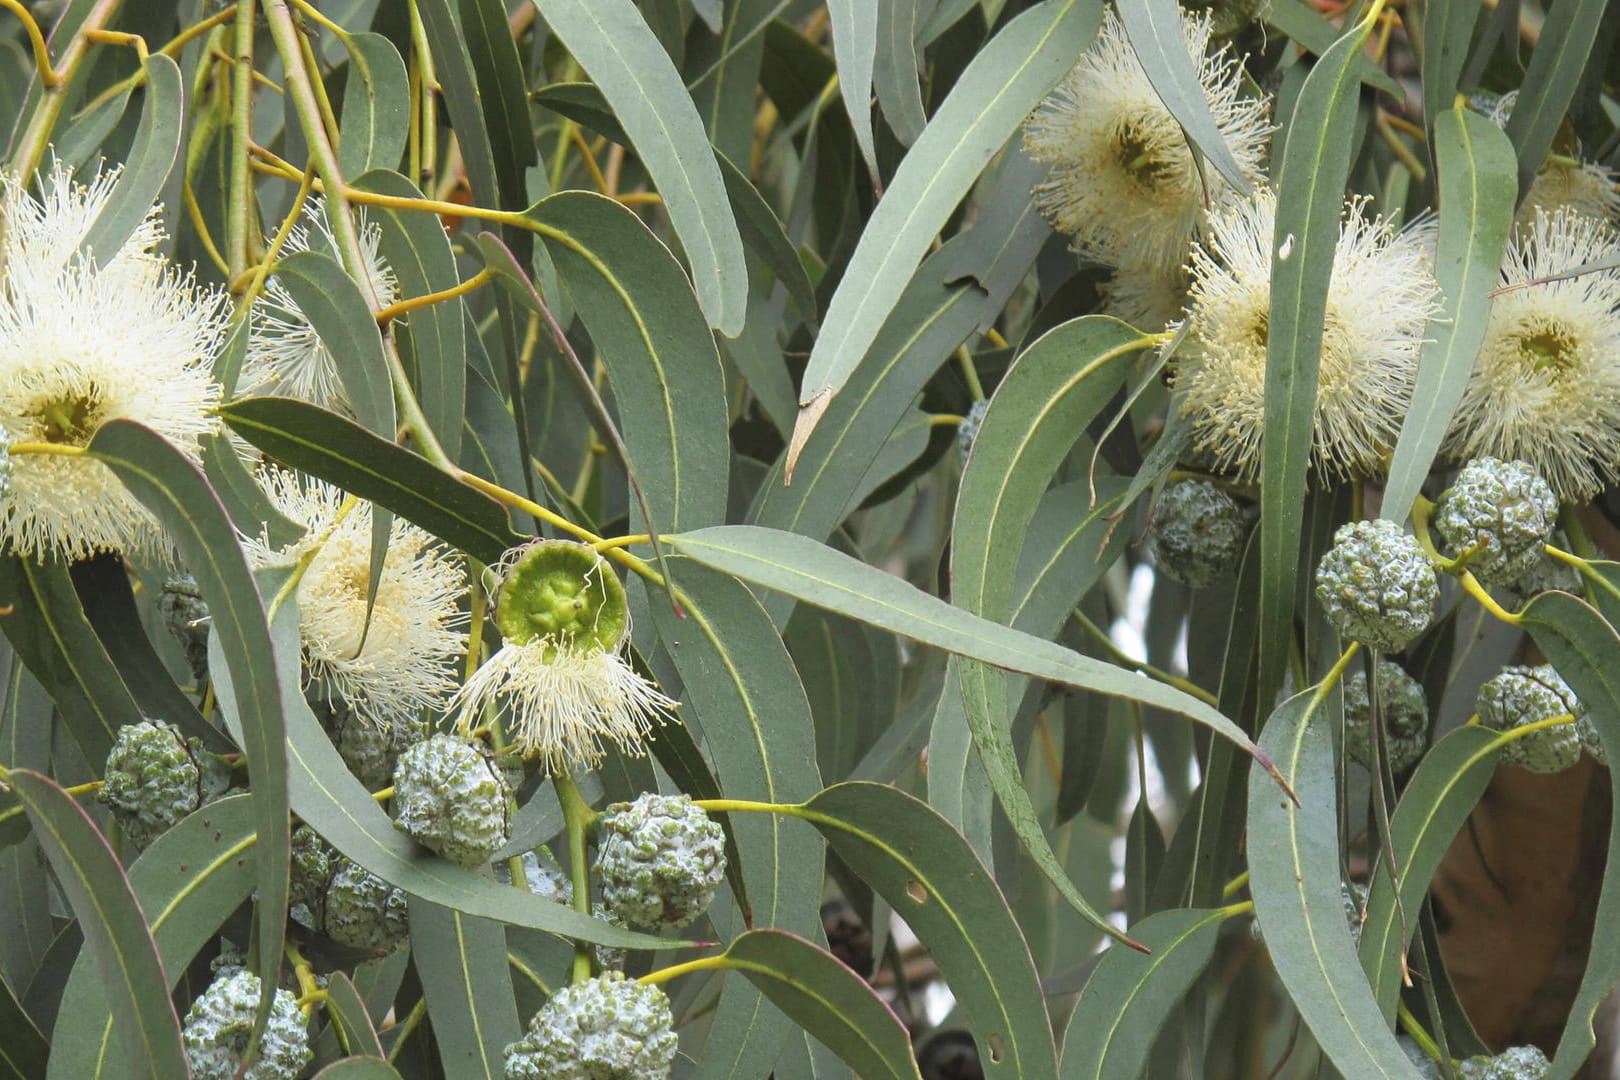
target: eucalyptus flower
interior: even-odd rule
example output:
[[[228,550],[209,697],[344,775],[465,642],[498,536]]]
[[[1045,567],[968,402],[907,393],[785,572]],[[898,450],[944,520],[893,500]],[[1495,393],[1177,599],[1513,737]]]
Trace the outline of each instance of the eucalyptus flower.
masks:
[[[1498,292],[1492,301],[1485,336],[1447,437],[1447,450],[1457,460],[1487,456],[1528,462],[1544,477],[1560,501],[1585,501],[1620,476],[1620,270],[1609,268],[1558,281]],[[1500,284],[1513,286],[1565,272],[1620,252],[1620,233],[1595,219],[1566,210],[1537,215],[1532,225],[1510,238],[1502,263]]]
[[[1130,255],[1157,265],[1179,266],[1189,242],[1205,220],[1206,207],[1226,205],[1238,194],[1213,168],[1201,172],[1181,126],[1157,94],[1131,46],[1119,17],[1110,7],[1094,43],[1026,122],[1023,145],[1031,159],[1051,165],[1050,175],[1033,190],[1036,203],[1057,230],[1073,237],[1076,250],[1116,263]],[[1210,52],[1210,15],[1181,15],[1182,36],[1216,125],[1247,182],[1260,184],[1270,132],[1268,100],[1244,96],[1242,62],[1226,45]]]
[[[506,641],[467,681],[451,703],[458,729],[466,733],[481,723],[486,707],[503,706],[510,712],[509,734],[524,756],[540,759],[548,770],[573,772],[600,764],[608,742],[627,753],[641,754],[652,725],[665,719],[677,705],[629,666],[622,654],[630,626],[625,590],[604,559],[588,546],[561,540],[541,540],[521,548],[507,561],[495,599],[495,622]]]
[[[39,178],[44,193],[37,198],[18,177],[4,177],[0,216],[0,426],[13,444],[48,444],[68,452],[10,454],[9,496],[0,504],[0,550],[28,557],[82,559],[98,552],[153,553],[162,547],[159,523],[102,461],[70,451],[84,448],[105,423],[120,418],[148,426],[193,462],[200,460],[202,438],[220,429],[210,410],[221,401],[221,389],[211,376],[211,362],[224,334],[224,294],[201,286],[155,251],[165,238],[155,206],[114,251],[82,250],[84,242],[109,201],[119,170],[91,173],[83,183],[60,161]]]
[[[1377,473],[1394,444],[1410,400],[1425,329],[1439,299],[1425,228],[1398,230],[1382,218],[1364,216],[1365,202],[1353,199],[1341,223],[1326,300],[1313,419],[1311,465],[1329,479]],[[1265,424],[1266,363],[1272,310],[1270,284],[1274,257],[1287,258],[1295,245],[1292,236],[1274,246],[1275,195],[1263,190],[1252,199],[1214,216],[1207,240],[1194,247],[1186,339],[1175,380],[1183,414],[1191,420],[1193,448],[1247,481],[1258,477]]]
[[[341,698],[365,723],[395,731],[408,730],[421,710],[442,708],[456,688],[455,665],[467,650],[466,617],[459,607],[467,582],[458,559],[445,546],[418,527],[396,517],[391,523],[387,552],[374,597],[369,595],[373,509],[363,500],[346,505],[345,494],[330,484],[272,468],[260,480],[276,509],[307,530],[298,541],[276,548],[265,534],[243,542],[253,566],[292,565],[309,558],[297,588],[302,646],[307,675],[329,696]]]
[[[1610,221],[1620,212],[1620,176],[1601,163],[1561,154],[1551,154],[1538,170],[1516,211],[1515,224],[1521,227],[1532,226],[1538,212],[1554,212],[1564,208],[1583,216]],[[1505,127],[1519,96],[1517,91],[1511,91],[1492,104],[1487,115],[1500,126]]]

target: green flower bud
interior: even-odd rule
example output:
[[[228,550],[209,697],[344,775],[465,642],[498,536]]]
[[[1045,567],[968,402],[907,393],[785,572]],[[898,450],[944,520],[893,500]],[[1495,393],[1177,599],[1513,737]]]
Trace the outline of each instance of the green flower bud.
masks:
[[[602,558],[589,546],[565,540],[538,540],[522,548],[505,573],[496,597],[495,623],[504,637],[517,645],[548,638],[589,651],[614,651],[628,630],[629,612],[624,587]]]
[[[206,677],[208,669],[208,643],[211,623],[209,610],[193,577],[188,574],[168,579],[164,582],[158,603],[158,610],[166,628],[182,647],[189,667],[194,677],[200,680]]]
[[[1532,1046],[1515,1046],[1495,1056],[1479,1055],[1463,1061],[1458,1074],[1468,1080],[1543,1080],[1551,1070],[1551,1063],[1539,1048]]]
[[[96,797],[110,808],[133,845],[143,849],[166,830],[228,787],[229,773],[221,761],[202,750],[198,740],[186,740],[174,726],[151,720],[122,727],[105,763],[103,784]]]
[[[1354,521],[1337,530],[1334,546],[1321,558],[1316,575],[1316,594],[1333,626],[1346,638],[1382,652],[1398,652],[1429,627],[1439,592],[1435,571],[1417,542],[1392,521]]]
[[[644,794],[631,803],[612,804],[599,819],[601,838],[596,865],[601,881],[604,906],[630,927],[645,929],[689,924],[706,910],[725,873],[724,831],[685,795],[668,796]]]
[[[621,974],[613,973],[561,988],[532,1019],[524,1036],[506,1048],[505,1080],[663,1080],[668,1076],[678,1045],[668,1001],[661,989],[625,979]]]
[[[1367,887],[1359,883],[1352,882],[1346,885],[1341,882],[1341,897],[1347,923],[1354,944],[1358,949],[1361,940],[1363,924],[1363,914],[1368,898]]]
[[[1149,537],[1156,567],[1173,579],[1196,589],[1235,573],[1252,520],[1235,498],[1214,484],[1202,479],[1185,479],[1166,486],[1154,508]]]
[[[331,876],[334,853],[317,833],[307,825],[300,825],[291,835],[291,866],[289,900],[291,917],[306,928],[317,931],[321,928],[324,897]]]
[[[508,841],[510,792],[503,776],[487,757],[469,743],[438,733],[401,753],[394,774],[395,825],[425,847],[466,868],[480,867]]]
[[[261,986],[258,976],[244,970],[215,980],[193,1004],[185,1016],[183,1039],[193,1080],[234,1080],[247,1049],[258,1006]],[[257,1061],[242,1074],[243,1080],[292,1080],[312,1058],[307,1029],[307,1021],[291,992],[277,989],[268,1024],[259,1043]]]
[[[957,444],[964,461],[969,457],[988,406],[988,399],[981,398],[974,401],[957,429]]]
[[[1481,722],[1492,728],[1504,731],[1561,715],[1579,716],[1582,710],[1578,699],[1559,674],[1549,664],[1536,667],[1510,666],[1481,686],[1475,703]],[[1582,749],[1581,735],[1573,723],[1548,728],[1510,742],[1502,753],[1501,762],[1539,773],[1556,773],[1572,767],[1579,759]]]
[[[349,770],[368,790],[377,791],[391,783],[398,756],[405,748],[426,738],[429,732],[428,724],[420,720],[389,725],[369,722],[339,698],[328,702],[323,695],[309,703]]]
[[[338,856],[338,865],[327,886],[324,899],[324,933],[340,944],[379,954],[389,952],[404,940],[408,931],[406,898],[404,893],[345,857]]]
[[[1433,522],[1454,553],[1470,552],[1466,566],[1481,581],[1489,585],[1509,586],[1540,557],[1556,522],[1558,502],[1549,485],[1531,465],[1521,461],[1504,461],[1489,457],[1473,460],[1460,471],[1452,487],[1443,495]]]
[[[1381,719],[1384,727],[1386,749],[1393,773],[1401,773],[1411,767],[1421,757],[1426,746],[1428,719],[1425,697],[1421,685],[1396,663],[1380,659],[1377,669]],[[1357,671],[1346,679],[1344,686],[1345,748],[1346,756],[1370,769],[1372,765],[1371,727],[1372,709],[1365,671]]]
[[[541,847],[522,854],[522,863],[529,892],[562,905],[572,904],[572,889],[570,880],[548,848]],[[495,877],[500,883],[508,885],[512,883],[511,873],[506,860],[497,860],[493,865]]]

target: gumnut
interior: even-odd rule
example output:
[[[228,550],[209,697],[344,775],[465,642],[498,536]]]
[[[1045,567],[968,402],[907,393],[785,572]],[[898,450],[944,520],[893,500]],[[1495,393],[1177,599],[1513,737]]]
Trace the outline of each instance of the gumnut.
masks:
[[[313,1056],[309,1043],[306,1019],[291,992],[277,988],[268,1024],[259,1042],[256,1062],[244,1072],[238,1074],[252,1033],[260,995],[260,980],[256,974],[241,970],[215,980],[192,1004],[184,1019],[183,1040],[193,1080],[232,1080],[240,1075],[241,1080],[293,1080]]]
[[[204,751],[197,739],[187,740],[173,725],[148,720],[122,727],[105,763],[103,784],[96,797],[110,808],[126,835],[137,848],[144,849],[158,836],[207,801],[223,793],[229,785],[229,769],[217,757]]]
[[[291,863],[289,896],[290,916],[301,925],[312,930],[321,929],[325,892],[331,877],[334,854],[317,833],[307,825],[302,825],[293,830],[291,837]]]
[[[672,1016],[667,996],[656,986],[644,986],[616,972],[561,988],[530,1020],[527,1032],[518,1041],[506,1047],[506,1080],[663,1080],[668,1077],[679,1043],[672,1029]]]
[[[1508,587],[1540,557],[1556,523],[1559,504],[1550,486],[1532,466],[1522,461],[1503,461],[1487,457],[1475,459],[1460,470],[1452,486],[1442,495],[1433,523],[1454,554],[1468,553],[1466,566],[1482,583]]]
[[[970,454],[988,407],[988,399],[980,398],[973,402],[957,430],[957,444],[964,461]]]
[[[187,663],[194,677],[200,680],[206,676],[208,669],[208,645],[210,629],[210,614],[209,609],[194,578],[188,574],[167,579],[163,584],[157,607],[165,626],[183,649]]]
[[[436,734],[402,752],[394,770],[395,825],[419,843],[454,863],[469,868],[481,866],[509,840],[511,792],[501,771],[476,746],[452,736]]]
[[[1384,743],[1392,773],[1403,773],[1421,757],[1426,746],[1428,715],[1422,686],[1397,664],[1381,659],[1377,668],[1380,715],[1385,737]],[[1366,672],[1357,670],[1344,683],[1345,751],[1348,758],[1372,769],[1372,712]]]
[[[369,722],[341,699],[327,700],[327,695],[312,688],[310,705],[349,770],[368,790],[376,791],[390,784],[399,755],[403,750],[427,737],[429,730],[425,722],[379,724]]]
[[[1495,1056],[1479,1055],[1468,1059],[1461,1064],[1458,1074],[1466,1080],[1542,1080],[1551,1072],[1551,1062],[1538,1047],[1525,1045],[1512,1047]]]
[[[686,926],[706,910],[725,874],[724,830],[685,795],[668,796],[647,793],[632,802],[611,804],[598,821],[601,837],[596,866],[601,879],[603,905],[630,927],[641,929]]]
[[[338,943],[377,954],[389,952],[404,940],[408,931],[406,896],[403,892],[345,857],[338,856],[337,867],[326,887],[323,904],[323,928],[326,935]]]
[[[542,847],[522,854],[521,860],[529,892],[560,904],[567,905],[572,903],[573,892],[569,879],[549,849]],[[508,886],[513,882],[507,860],[498,860],[493,865],[496,880]]]
[[[1498,730],[1505,731],[1563,715],[1580,717],[1582,710],[1579,700],[1560,675],[1549,664],[1534,667],[1510,666],[1481,686],[1475,703],[1482,724]],[[1581,736],[1576,724],[1560,724],[1543,729],[1510,742],[1502,751],[1501,762],[1539,773],[1557,773],[1575,765],[1583,751]]]
[[[1332,548],[1322,557],[1316,572],[1316,592],[1329,620],[1344,637],[1381,652],[1398,652],[1429,627],[1439,592],[1435,571],[1419,544],[1392,521],[1356,521],[1338,528]]]
[[[1176,481],[1166,486],[1155,506],[1149,535],[1156,568],[1175,580],[1194,588],[1201,588],[1235,573],[1253,520],[1235,498],[1210,481],[1195,478]]]

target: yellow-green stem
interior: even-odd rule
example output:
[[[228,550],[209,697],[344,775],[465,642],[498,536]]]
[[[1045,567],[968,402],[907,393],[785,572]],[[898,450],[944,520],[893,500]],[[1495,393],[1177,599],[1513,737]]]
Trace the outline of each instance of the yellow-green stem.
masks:
[[[236,7],[233,35],[233,60],[230,165],[226,263],[231,281],[241,275],[249,266],[249,254],[255,234],[249,149],[252,139],[252,112],[255,0],[240,0]]]
[[[573,895],[573,907],[576,912],[586,915],[590,915],[590,883],[586,844],[586,834],[595,813],[586,802],[572,778],[565,773],[558,773],[552,778],[564,816],[570,851],[570,872]],[[593,946],[586,942],[576,942],[571,981],[577,984],[592,976]]]
[[[641,985],[657,985],[689,973],[727,967],[727,958],[722,954],[693,960],[669,966],[649,973],[639,978]]]

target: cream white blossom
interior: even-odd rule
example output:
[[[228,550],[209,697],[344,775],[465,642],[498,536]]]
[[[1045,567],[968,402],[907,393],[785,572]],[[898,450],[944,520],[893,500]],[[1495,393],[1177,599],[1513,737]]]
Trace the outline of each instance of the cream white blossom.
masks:
[[[1539,210],[1550,213],[1563,209],[1612,223],[1616,215],[1620,215],[1620,175],[1600,163],[1554,153],[1543,163],[1521,201],[1515,216],[1515,224],[1520,227],[1532,226]],[[1518,90],[1504,95],[1489,108],[1488,116],[1500,126],[1505,127],[1518,97]]]
[[[322,481],[302,478],[288,470],[270,469],[260,479],[275,508],[307,530],[297,542],[277,548],[263,535],[246,539],[243,544],[254,567],[295,564],[310,558],[297,587],[301,639],[307,677],[329,696],[345,701],[358,717],[375,727],[404,730],[423,709],[442,708],[456,689],[455,666],[467,648],[466,615],[459,609],[467,580],[457,557],[425,531],[396,517],[391,524],[386,557],[367,621],[373,516],[369,502],[349,502],[342,491]]]
[[[1342,221],[1327,295],[1313,423],[1312,467],[1330,479],[1377,473],[1399,432],[1409,402],[1425,328],[1438,303],[1429,249],[1432,225],[1399,231],[1381,218],[1366,216],[1364,201],[1354,199]],[[1176,385],[1183,413],[1192,420],[1194,450],[1210,455],[1219,466],[1249,480],[1258,476],[1265,419],[1265,375],[1271,313],[1270,285],[1276,203],[1274,194],[1264,191],[1213,218],[1208,239],[1194,249],[1185,345],[1177,355]]]
[[[1098,287],[1107,313],[1147,333],[1157,333],[1184,316],[1191,281],[1185,265],[1157,263],[1128,257],[1118,265],[1111,279]]]
[[[1181,126],[1160,99],[1132,49],[1118,15],[1110,8],[1093,45],[1026,122],[1023,143],[1030,158],[1052,166],[1048,178],[1034,188],[1034,200],[1057,230],[1073,237],[1076,250],[1114,264],[1133,256],[1138,262],[1177,267],[1206,216],[1206,208],[1228,205],[1238,194],[1213,168],[1201,174]],[[1225,45],[1210,53],[1210,16],[1181,15],[1183,37],[1211,112],[1228,147],[1250,185],[1262,182],[1269,131],[1269,101],[1242,94],[1242,61]]]
[[[630,626],[624,590],[608,564],[589,547],[567,541],[540,541],[517,550],[505,565],[496,598],[495,620],[506,641],[469,679],[452,703],[458,729],[466,733],[483,722],[487,708],[505,708],[509,718],[508,733],[525,756],[539,759],[549,771],[573,773],[599,765],[610,742],[627,754],[640,755],[653,725],[665,721],[677,705],[635,671],[623,656]]]
[[[271,276],[262,295],[254,303],[250,340],[237,389],[241,395],[266,394],[292,397],[340,412],[352,411],[334,359],[287,288],[276,276]],[[366,220],[362,212],[359,218],[360,245],[370,286],[381,306],[389,306],[399,298],[398,278],[380,251],[381,227]],[[323,200],[311,199],[301,221],[290,232],[280,252],[282,259],[309,249],[333,254],[338,250]]]
[[[1620,271],[1610,269],[1498,293],[1493,299],[1484,339],[1448,436],[1447,451],[1459,461],[1484,456],[1527,461],[1538,470],[1561,500],[1584,501],[1620,477]],[[1541,214],[1509,240],[1500,275],[1501,285],[1512,286],[1562,273],[1620,253],[1620,234],[1601,221],[1567,210]]]
[[[88,233],[108,204],[118,170],[95,173],[80,181],[60,161],[39,179],[44,195],[36,198],[17,177],[6,177],[0,214],[0,256],[5,270],[0,292],[0,426],[14,443],[83,448],[106,422],[121,418],[146,425],[196,462],[202,439],[220,428],[209,412],[222,398],[210,368],[224,331],[225,295],[202,287],[155,251],[165,237],[154,207],[115,251],[81,251]],[[0,506],[0,550],[29,557],[79,559],[97,552],[153,553],[163,548],[158,522],[102,462],[70,453],[18,453],[11,456],[10,496]]]

